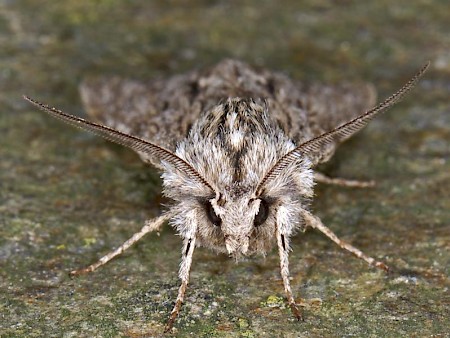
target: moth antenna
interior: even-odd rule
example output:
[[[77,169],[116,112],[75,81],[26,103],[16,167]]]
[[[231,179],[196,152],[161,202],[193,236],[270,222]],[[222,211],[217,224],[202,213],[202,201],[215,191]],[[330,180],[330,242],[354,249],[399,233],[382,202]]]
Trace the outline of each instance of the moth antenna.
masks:
[[[115,143],[125,146],[134,150],[148,154],[156,157],[163,161],[166,161],[190,177],[214,191],[210,184],[187,162],[170,151],[158,145],[142,139],[119,131],[112,128],[95,123],[63,112],[57,109],[44,104],[24,95],[23,98],[40,109],[61,120],[78,128],[86,130]]]
[[[348,138],[366,126],[368,122],[380,113],[384,112],[393,105],[401,100],[416,84],[430,66],[430,60],[429,60],[404,86],[375,107],[369,110],[355,118],[328,132],[322,134],[312,139],[301,144],[280,158],[274,166],[267,173],[257,187],[256,191],[258,196],[266,183],[280,174],[288,165],[311,152],[318,151],[325,145],[332,142],[340,142]]]

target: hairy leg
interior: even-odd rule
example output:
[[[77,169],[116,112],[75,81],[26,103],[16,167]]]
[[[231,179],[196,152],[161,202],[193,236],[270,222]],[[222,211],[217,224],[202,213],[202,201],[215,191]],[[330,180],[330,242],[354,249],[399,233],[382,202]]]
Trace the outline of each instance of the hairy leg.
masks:
[[[322,183],[342,186],[347,187],[365,188],[374,187],[375,185],[375,181],[366,181],[350,180],[339,178],[332,178],[318,172],[314,172],[314,177],[315,181]]]
[[[280,261],[280,266],[281,274],[284,286],[284,287],[291,310],[295,317],[299,320],[303,319],[301,312],[297,306],[294,299],[290,285],[289,276],[289,266],[288,253],[289,249],[288,242],[288,237],[281,233],[279,228],[277,225],[277,241],[279,253]]]
[[[376,267],[385,271],[389,271],[389,267],[382,262],[377,261],[373,258],[366,255],[363,252],[349,244],[339,239],[330,229],[326,227],[318,217],[303,209],[302,214],[303,218],[305,221],[307,226],[310,226],[318,230],[324,234],[342,248],[352,253],[359,258]]]
[[[121,254],[125,251],[131,246],[138,241],[145,235],[148,233],[159,229],[163,223],[171,217],[171,214],[165,214],[151,220],[146,221],[144,227],[138,232],[134,234],[131,238],[126,241],[118,248],[110,252],[101,258],[95,263],[85,268],[80,269],[71,271],[68,275],[73,276],[83,274],[95,271],[96,269],[105,264],[115,257]]]
[[[180,311],[189,280],[189,276],[195,244],[196,237],[191,238],[186,238],[184,241],[181,266],[180,264],[179,276],[181,280],[181,284],[179,289],[177,298],[175,304],[165,328],[165,332],[169,332],[172,328],[175,321]]]

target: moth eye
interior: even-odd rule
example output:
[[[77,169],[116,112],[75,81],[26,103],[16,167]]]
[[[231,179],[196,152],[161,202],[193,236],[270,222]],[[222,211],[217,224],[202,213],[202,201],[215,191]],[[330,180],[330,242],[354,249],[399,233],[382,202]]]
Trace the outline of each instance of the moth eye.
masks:
[[[222,222],[221,218],[216,214],[213,207],[209,201],[205,204],[205,205],[207,216],[210,222],[214,224],[216,226],[220,226]]]
[[[269,213],[269,206],[267,202],[263,199],[261,199],[261,200],[258,212],[255,217],[254,220],[254,226],[256,226],[256,227],[261,225],[267,220]]]

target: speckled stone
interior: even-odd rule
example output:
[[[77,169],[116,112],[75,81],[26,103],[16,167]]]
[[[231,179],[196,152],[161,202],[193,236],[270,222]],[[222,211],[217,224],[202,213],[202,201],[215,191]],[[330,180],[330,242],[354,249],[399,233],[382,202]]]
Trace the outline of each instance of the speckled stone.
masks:
[[[450,192],[450,32],[448,24],[449,4],[445,1],[283,1],[155,1],[84,0],[50,1],[21,0],[0,2],[0,337],[145,337],[160,336],[178,291],[177,273],[181,244],[171,228],[148,236],[122,256],[90,275],[70,279],[66,272],[90,263],[127,239],[146,219],[159,214],[163,200],[157,172],[141,163],[135,154],[86,133],[75,130],[36,111],[20,98],[25,93],[76,114],[83,114],[76,87],[83,78],[103,74],[115,74],[143,79],[171,74],[215,63],[227,56],[282,71],[297,79],[330,82],[361,80],[374,82],[382,98],[394,91],[429,58],[432,67],[413,93],[340,149],[332,161],[320,169],[331,176],[377,180],[377,188],[362,190],[318,185],[313,209],[339,236],[394,268],[391,275],[378,271],[357,260],[314,231],[299,234],[292,242],[291,269],[293,290],[304,307],[305,322],[295,321],[284,301],[276,251],[264,258],[255,258],[238,264],[201,248],[195,253],[190,285],[184,307],[173,333],[179,337],[400,337],[445,337],[450,326]]]

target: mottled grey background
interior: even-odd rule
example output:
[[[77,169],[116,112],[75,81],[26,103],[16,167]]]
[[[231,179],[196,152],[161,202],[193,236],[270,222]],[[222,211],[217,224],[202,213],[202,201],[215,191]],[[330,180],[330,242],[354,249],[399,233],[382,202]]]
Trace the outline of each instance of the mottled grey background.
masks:
[[[265,259],[257,258],[236,265],[233,261],[200,248],[195,254],[191,282],[185,305],[176,326],[177,336],[232,337],[343,337],[449,336],[450,189],[450,49],[449,2],[444,0],[400,1],[205,1],[168,1],[70,0],[66,1],[0,0],[0,337],[147,337],[160,335],[176,296],[180,241],[171,229],[147,237],[121,257],[91,275],[69,280],[67,271],[92,262],[121,243],[142,226],[145,219],[159,214],[162,201],[158,173],[141,163],[132,152],[65,125],[37,111],[20,98],[25,93],[76,114],[84,115],[76,87],[84,77],[102,74],[117,74],[142,79],[176,73],[213,64],[227,56],[284,72],[297,79],[334,83],[351,80],[373,81],[383,98],[397,89],[428,59],[432,67],[411,95],[344,146],[322,170],[330,175],[378,181],[377,188],[362,190],[318,185],[314,210],[339,236],[396,269],[391,276],[365,265],[313,230],[294,238],[291,260],[294,294],[306,299],[305,322],[296,322],[285,305],[276,251]]]

